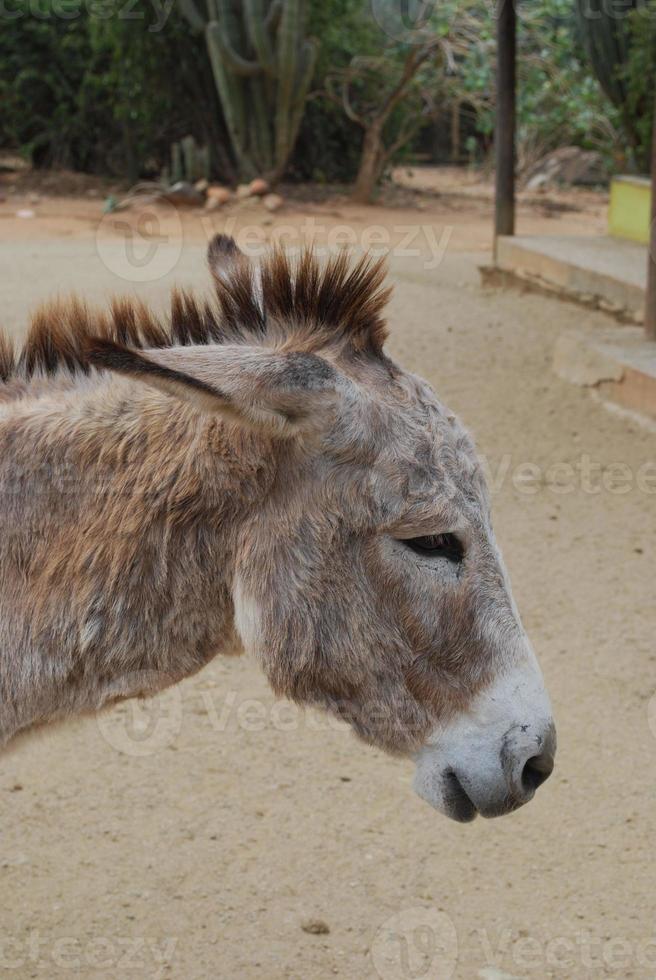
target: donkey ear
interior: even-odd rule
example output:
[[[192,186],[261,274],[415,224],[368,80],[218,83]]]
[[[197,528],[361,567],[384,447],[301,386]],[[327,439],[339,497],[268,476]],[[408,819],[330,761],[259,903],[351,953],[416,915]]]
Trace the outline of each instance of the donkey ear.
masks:
[[[245,426],[283,438],[320,428],[328,409],[336,402],[339,387],[348,383],[345,377],[322,358],[312,353],[291,352],[285,353],[240,345],[222,345],[170,348],[136,351],[110,341],[94,338],[87,344],[86,355],[91,366],[134,378],[205,413],[214,413]]]
[[[250,265],[249,259],[239,248],[234,238],[223,234],[218,234],[210,241],[207,254],[208,266],[213,277],[218,283],[229,281],[236,269]]]

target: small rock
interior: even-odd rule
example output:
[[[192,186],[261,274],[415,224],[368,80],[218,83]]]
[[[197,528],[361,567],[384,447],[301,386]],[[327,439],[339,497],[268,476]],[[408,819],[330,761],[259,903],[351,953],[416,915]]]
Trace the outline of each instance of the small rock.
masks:
[[[574,146],[565,146],[551,152],[537,162],[524,175],[527,190],[544,189],[547,185],[562,184],[592,186],[607,183],[607,172],[603,159],[597,151],[586,151]]]
[[[218,202],[219,205],[227,204],[231,198],[231,191],[226,187],[219,185],[210,185],[207,189],[207,196],[208,200],[212,200]]]
[[[236,195],[238,199],[242,200],[251,197],[251,192],[250,185],[246,185],[242,184],[237,187]]]
[[[281,209],[284,204],[284,200],[279,194],[269,194],[264,197],[263,202],[265,208],[271,212],[275,212]]]
[[[35,211],[28,209],[20,209],[16,214],[17,217],[23,219],[30,219],[35,217]]]
[[[256,178],[249,184],[250,195],[262,197],[269,193],[270,187],[267,181],[261,178]]]
[[[200,179],[195,182],[194,187],[199,193],[206,193],[209,187],[209,182],[205,179]]]
[[[534,175],[527,181],[526,188],[529,191],[539,191],[543,192],[545,190],[545,186],[549,180],[549,174],[542,172]]]
[[[183,180],[172,185],[162,196],[163,199],[176,206],[191,207],[202,205],[205,199],[204,195],[197,191],[193,185]]]
[[[207,193],[207,207],[211,206],[211,210],[224,207],[224,205],[229,204],[232,199],[232,195],[227,187],[209,187]]]
[[[621,305],[613,301],[607,300],[603,298],[599,300],[599,305],[600,309],[606,312],[613,313],[620,313],[623,309]]]
[[[323,920],[317,919],[308,919],[301,922],[301,927],[304,932],[314,935],[324,935],[330,933],[330,928]]]

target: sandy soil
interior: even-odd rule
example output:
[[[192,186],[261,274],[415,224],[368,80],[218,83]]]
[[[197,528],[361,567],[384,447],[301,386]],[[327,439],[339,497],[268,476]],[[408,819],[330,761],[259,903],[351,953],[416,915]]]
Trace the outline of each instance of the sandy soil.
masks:
[[[549,367],[558,332],[581,322],[604,324],[604,316],[541,297],[482,291],[476,269],[490,240],[489,203],[445,195],[393,209],[354,209],[344,203],[292,204],[266,231],[313,216],[329,225],[394,227],[404,223],[454,231],[435,269],[430,249],[392,257],[391,351],[403,364],[424,374],[472,427],[492,474],[496,523],[525,623],[540,656],[559,722],[559,754],[555,774],[530,805],[511,817],[460,827],[435,814],[411,793],[411,766],[365,747],[319,714],[303,714],[275,701],[249,658],[219,660],[196,678],[144,708],[132,705],[23,744],[0,762],[0,972],[15,977],[266,978],[406,980],[410,978],[649,977],[655,976],[654,873],[656,717],[654,624],[655,480],[656,437],[628,418],[610,414],[585,392],[555,379]],[[14,197],[0,206],[0,307],[9,326],[19,333],[35,300],[76,285],[97,299],[125,285],[161,300],[173,280],[202,282],[202,228],[196,216],[183,216],[181,255],[176,238],[159,242],[161,277],[139,283],[116,228],[97,237],[98,201],[62,199],[20,203],[39,212],[34,219],[15,218],[19,203]],[[580,211],[544,215],[528,204],[519,216],[523,231],[595,230],[604,221],[601,199]],[[239,221],[262,221],[261,211],[240,212]]]

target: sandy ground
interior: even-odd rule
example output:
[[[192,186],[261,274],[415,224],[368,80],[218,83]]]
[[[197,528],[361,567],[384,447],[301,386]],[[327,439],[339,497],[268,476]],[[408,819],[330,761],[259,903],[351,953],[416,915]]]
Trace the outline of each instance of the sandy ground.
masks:
[[[542,297],[482,291],[476,270],[490,241],[489,202],[463,203],[447,196],[396,209],[352,209],[348,204],[296,205],[265,228],[269,233],[313,215],[330,226],[415,225],[453,232],[437,263],[425,240],[418,254],[392,256],[391,352],[407,366],[424,374],[470,425],[491,469],[496,523],[525,623],[541,660],[560,725],[556,773],[530,805],[511,817],[464,826],[449,823],[412,795],[411,766],[369,749],[319,714],[302,714],[274,700],[256,666],[248,658],[218,660],[196,678],[144,708],[132,705],[25,743],[0,761],[0,977],[236,978],[429,980],[543,977],[653,977],[656,973],[654,874],[656,720],[654,598],[656,437],[628,418],[610,414],[586,392],[560,382],[549,369],[558,332],[582,322],[603,324],[605,317]],[[30,202],[13,199],[0,206],[0,308],[7,325],[18,334],[37,299],[77,286],[96,299],[126,286],[161,301],[172,280],[204,282],[202,253],[205,230],[193,216],[183,217],[181,239],[156,234],[158,276],[141,284],[116,228],[97,234],[98,201],[65,199]],[[604,221],[601,201],[578,213],[543,214],[529,206],[519,215],[522,231],[561,232],[570,224],[594,232]],[[14,217],[21,205],[39,211],[33,220]],[[261,223],[262,213],[255,210],[238,220]],[[325,924],[320,931],[305,932],[309,919]]]

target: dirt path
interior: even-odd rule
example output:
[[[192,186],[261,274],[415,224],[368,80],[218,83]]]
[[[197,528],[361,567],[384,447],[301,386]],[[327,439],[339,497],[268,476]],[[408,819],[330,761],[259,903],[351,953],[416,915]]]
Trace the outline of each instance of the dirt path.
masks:
[[[584,392],[564,385],[549,372],[552,348],[559,331],[603,316],[540,297],[483,292],[477,283],[477,256],[464,247],[484,236],[483,218],[469,215],[436,269],[426,269],[426,256],[393,258],[392,354],[422,373],[473,428],[493,476],[496,523],[523,616],[543,665],[559,724],[559,754],[556,774],[531,805],[511,817],[464,827],[446,822],[411,794],[411,766],[368,749],[318,714],[303,715],[273,699],[255,665],[246,658],[222,660],[145,710],[126,705],[104,717],[30,741],[0,762],[0,977],[162,977],[183,980],[262,978],[381,980],[526,977],[653,977],[656,972],[653,902],[655,862],[656,650],[654,642],[654,561],[656,549],[656,437],[625,418],[611,415]],[[87,232],[63,241],[43,231],[11,245],[0,221],[0,308],[18,332],[34,299],[77,282],[98,300],[117,283]],[[137,287],[150,296],[164,296],[171,278],[201,280],[202,246],[188,245],[169,277]],[[307,919],[322,920],[330,932],[304,932]]]

